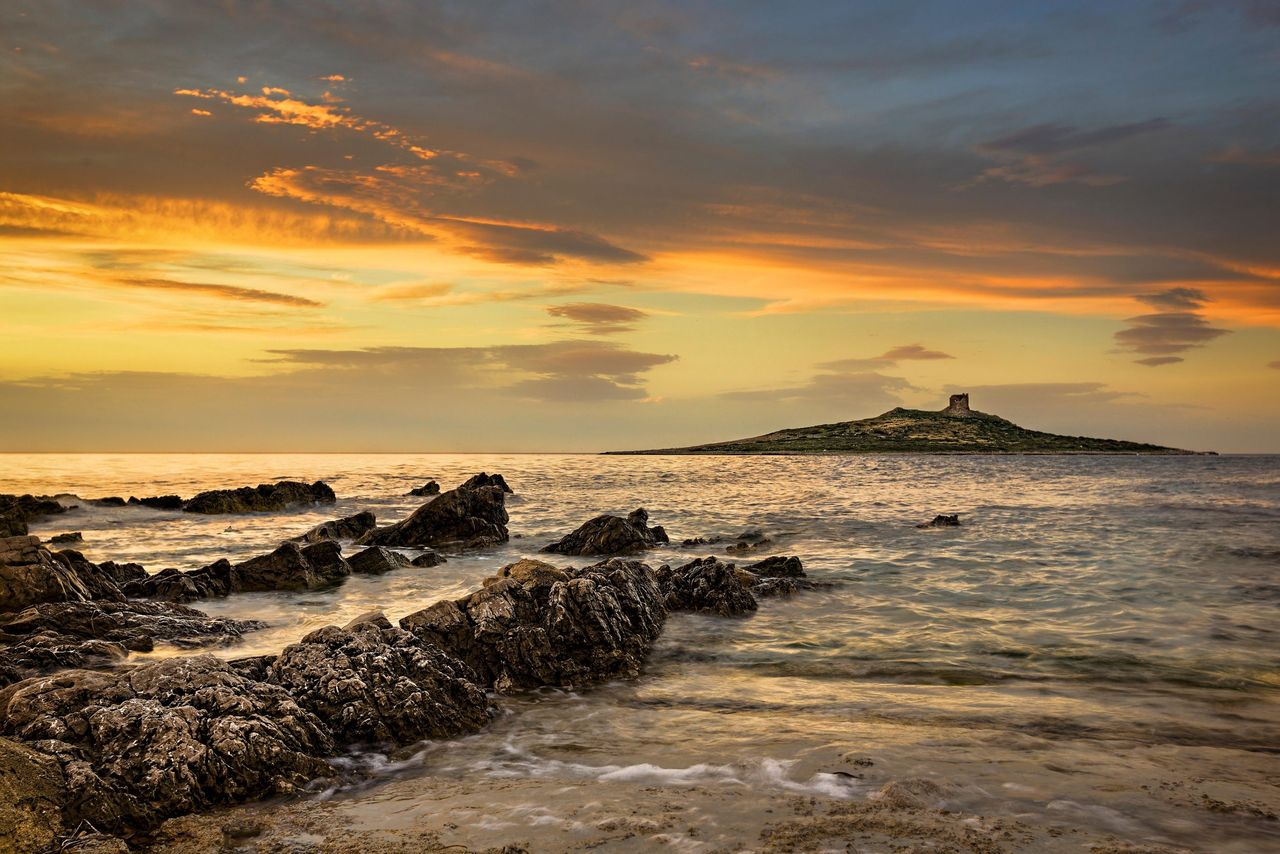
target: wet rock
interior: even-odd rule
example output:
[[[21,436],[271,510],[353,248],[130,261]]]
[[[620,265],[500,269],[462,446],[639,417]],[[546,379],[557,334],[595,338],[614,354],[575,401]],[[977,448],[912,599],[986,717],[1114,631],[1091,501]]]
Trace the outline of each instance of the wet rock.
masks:
[[[359,544],[398,547],[424,547],[450,544],[468,548],[481,547],[507,541],[508,535],[506,524],[509,519],[505,506],[503,490],[497,486],[484,486],[473,488],[463,486],[446,492],[422,506],[402,522],[371,531],[359,540]]]
[[[0,538],[6,538],[20,536],[28,535],[28,527],[24,518],[16,512],[11,510],[0,510]]]
[[[184,501],[179,495],[169,495],[146,497],[140,499],[131,496],[127,502],[128,505],[144,506],[154,509],[165,510],[179,510],[183,509]]]
[[[325,540],[355,540],[376,527],[376,516],[371,512],[365,511],[351,516],[325,522],[312,528],[303,534],[292,538],[293,542],[316,543]]]
[[[428,551],[411,559],[411,564],[416,567],[433,567],[441,564],[447,562],[445,558],[434,551]]]
[[[393,628],[393,624],[389,620],[381,609],[375,609],[361,614],[354,618],[341,628],[345,631],[350,631],[361,625],[372,624],[380,628],[388,629]]]
[[[504,493],[513,495],[513,491],[509,486],[502,475],[497,473],[490,475],[484,472],[473,476],[463,483],[459,488],[474,489],[485,487],[495,487],[500,489]]]
[[[60,767],[53,758],[11,740],[0,738],[0,850],[10,854],[40,854],[53,849],[55,839],[62,827],[62,806],[70,799]]]
[[[565,537],[542,548],[541,552],[571,555],[618,555],[635,553],[670,541],[662,526],[647,527],[648,513],[644,508],[637,508],[625,518],[611,515],[602,515],[590,520]]]
[[[954,527],[959,526],[960,522],[958,514],[938,514],[930,521],[915,526],[922,529],[927,528]]]
[[[755,598],[740,577],[734,565],[725,563],[713,557],[698,559],[678,568],[663,567],[659,570],[658,579],[664,594],[665,606],[671,611],[685,611],[716,614],[722,616],[738,616],[754,612],[758,606]]]
[[[0,539],[0,612],[13,612],[41,602],[86,601],[92,598],[91,592],[77,573],[40,546],[38,538],[29,536]]]
[[[260,484],[256,487],[204,491],[186,502],[181,508],[186,512],[212,515],[253,512],[277,511],[301,504],[334,503],[337,499],[332,489],[321,480],[311,484],[294,481],[280,481],[274,484]]]
[[[434,480],[429,480],[422,486],[410,490],[406,495],[418,497],[428,497],[440,494],[441,489],[438,483]]]
[[[94,499],[87,499],[86,503],[94,506],[109,507],[123,507],[127,506],[127,502],[123,497],[115,496],[111,496]]]
[[[341,556],[338,544],[330,540],[300,548],[298,543],[286,542],[271,553],[253,558],[231,567],[230,589],[234,592],[280,590],[310,590],[331,586],[351,574],[351,568]]]
[[[614,559],[581,569],[560,569],[540,561],[524,560],[506,567],[482,589],[458,600],[446,600],[401,619],[400,625],[425,641],[439,646],[471,666],[485,684],[503,692],[549,685],[574,688],[616,678],[635,678],[667,615],[654,572],[644,563]]]
[[[54,535],[49,541],[52,544],[62,544],[83,543],[83,537],[81,532],[71,532]]]
[[[5,647],[0,662],[0,688],[36,676],[63,670],[115,666],[126,660],[130,651],[121,643],[95,639],[83,640],[50,631],[19,638],[0,635],[0,640],[13,642]]]
[[[398,569],[412,566],[410,559],[399,553],[381,546],[371,546],[347,559],[353,573],[360,574],[382,574]]]
[[[735,542],[726,547],[725,551],[729,553],[738,553],[750,551],[769,545],[773,542],[761,529],[756,528],[744,531],[735,538]]]
[[[710,537],[699,537],[686,539],[681,542],[681,547],[693,547],[717,544],[721,542],[723,538],[719,536],[714,536]]]
[[[744,567],[757,576],[768,578],[800,578],[805,576],[802,562],[798,557],[790,556],[772,556],[751,565]]]
[[[871,795],[871,799],[890,809],[920,809],[936,805],[947,795],[946,788],[930,780],[919,778],[912,778],[904,780],[887,782],[878,792]]]
[[[124,597],[112,573],[89,561],[78,551],[66,549],[52,554],[50,560],[63,566],[80,581],[87,591],[89,599],[120,600]]]
[[[470,669],[436,646],[423,642],[405,630],[389,627],[384,618],[359,621],[345,630],[331,625],[311,633],[300,642],[285,649],[267,669],[267,681],[282,687],[303,707],[326,723],[338,743],[412,743],[426,737],[450,737],[482,728],[490,719],[489,703]]]
[[[18,739],[59,761],[73,798],[63,811],[68,827],[86,820],[98,829],[119,833],[151,827],[164,818],[214,806],[291,792],[306,781],[327,774],[330,767],[320,758],[333,752],[333,740],[320,720],[297,704],[283,688],[241,676],[228,664],[209,655],[169,659],[110,674],[82,670],[27,680],[0,690],[0,735]]]
[[[121,586],[129,582],[146,578],[147,574],[145,568],[136,563],[128,563],[120,564],[113,561],[105,561],[97,565],[100,571],[105,574],[115,583]]]
[[[173,568],[169,568],[152,575],[131,579],[122,585],[122,592],[129,597],[154,599],[173,602],[187,602],[210,597],[228,595],[232,590],[232,565],[225,559],[220,559],[213,564],[197,570],[183,572]]]
[[[0,530],[0,536],[21,536],[27,533],[26,523],[45,517],[64,513],[69,509],[51,496],[0,494]]]

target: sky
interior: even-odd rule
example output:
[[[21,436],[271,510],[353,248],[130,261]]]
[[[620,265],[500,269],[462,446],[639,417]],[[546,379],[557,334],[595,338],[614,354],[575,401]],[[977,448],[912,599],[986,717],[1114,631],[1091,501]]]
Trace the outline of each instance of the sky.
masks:
[[[973,406],[1033,428],[1231,452],[1280,451],[1280,6],[1273,0],[1130,0],[1126,2],[745,2],[499,3],[6,0],[0,21],[0,451],[589,451],[693,444],[874,415],[896,406],[940,410],[951,392],[969,391]]]

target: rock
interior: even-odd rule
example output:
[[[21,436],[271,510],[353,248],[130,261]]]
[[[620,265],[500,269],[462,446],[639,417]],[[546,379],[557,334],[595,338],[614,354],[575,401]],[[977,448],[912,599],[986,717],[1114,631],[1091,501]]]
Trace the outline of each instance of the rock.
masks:
[[[658,571],[658,579],[665,596],[667,610],[717,614],[721,616],[738,616],[757,611],[757,602],[749,589],[744,585],[733,564],[726,564],[713,557],[698,559],[676,569],[664,567]]]
[[[503,692],[549,685],[576,688],[616,678],[635,678],[667,615],[654,572],[644,563],[614,559],[587,568],[562,570],[539,561],[524,560],[504,568],[497,577],[487,580],[483,589],[458,600],[445,600],[402,619],[400,625],[425,641],[438,646],[470,665],[485,684]]]
[[[271,553],[253,558],[231,567],[230,588],[233,592],[279,590],[310,590],[331,586],[351,574],[351,567],[341,558],[339,546],[332,541],[323,541],[304,548],[293,542],[286,542]]]
[[[59,544],[82,543],[83,537],[81,532],[72,532],[54,535],[49,541],[52,544]]]
[[[13,612],[41,602],[86,601],[92,598],[91,593],[77,573],[40,546],[38,538],[29,536],[0,539],[0,612]]]
[[[375,609],[359,615],[347,623],[343,628],[344,631],[350,631],[361,625],[370,624],[376,625],[380,628],[393,628],[392,624],[381,609]]]
[[[486,546],[508,541],[506,524],[509,518],[505,506],[503,489],[494,485],[474,488],[462,487],[446,492],[419,508],[405,520],[389,526],[375,529],[358,540],[358,544],[398,547],[423,547],[449,544],[470,548]]]
[[[737,536],[734,543],[726,547],[725,551],[729,553],[739,553],[757,549],[772,543],[772,539],[765,535],[761,529],[756,528],[746,530]]]
[[[542,548],[541,552],[571,555],[610,555],[635,553],[670,541],[666,533],[661,526],[647,527],[648,513],[644,508],[639,508],[624,518],[611,515],[602,515],[590,520],[565,537]]]
[[[303,534],[291,539],[295,542],[314,543],[327,539],[334,540],[355,540],[376,527],[376,516],[371,512],[365,511],[351,516],[325,522],[312,528]]]
[[[501,473],[492,475],[482,472],[473,476],[463,483],[459,488],[470,489],[475,489],[485,487],[497,487],[504,493],[513,495],[513,491],[508,485]]]
[[[403,555],[381,546],[371,546],[347,559],[353,573],[360,574],[381,574],[401,568],[412,566],[410,559]]]
[[[69,799],[65,781],[58,763],[53,758],[14,741],[0,738],[0,850],[8,854],[40,854],[54,849],[54,841],[62,827],[62,807]]]
[[[303,707],[324,721],[338,743],[382,743],[409,744],[428,737],[450,737],[477,730],[490,720],[489,703],[470,669],[435,646],[421,641],[409,632],[368,619],[345,629],[329,626],[310,633],[299,643],[286,648],[267,670],[267,681],[282,687]]]
[[[938,514],[931,521],[916,525],[917,528],[923,528],[953,527],[961,525],[958,514]]]
[[[878,792],[871,794],[871,799],[890,809],[921,809],[938,804],[947,794],[947,790],[935,782],[921,778],[913,778],[904,780],[887,782]]]
[[[441,490],[439,484],[434,480],[429,480],[422,486],[410,490],[406,495],[418,497],[428,497],[440,494]]]
[[[113,561],[105,561],[98,565],[98,569],[118,585],[123,585],[129,582],[146,578],[147,573],[143,566],[136,563],[119,564]]]
[[[183,572],[173,568],[169,568],[152,575],[131,579],[122,585],[122,591],[127,597],[148,598],[176,602],[187,602],[210,597],[228,595],[232,590],[232,565],[225,559],[220,559],[213,564],[197,570]]]
[[[221,514],[276,511],[298,504],[333,503],[337,500],[331,488],[321,480],[311,484],[294,481],[281,481],[274,484],[261,484],[256,487],[243,487],[236,489],[213,490],[200,493],[181,506],[184,512],[206,514]]]
[[[708,538],[700,537],[686,539],[681,542],[681,547],[695,547],[705,545],[711,545],[720,543],[723,537],[717,536],[713,536]]]
[[[86,503],[94,506],[111,507],[124,507],[128,505],[124,498],[117,496],[110,496],[94,499],[87,499]]]
[[[43,517],[65,513],[69,509],[53,497],[47,496],[0,494],[0,527],[13,528],[13,533],[9,534],[0,533],[5,536],[18,536],[27,534],[26,523]]]
[[[28,535],[28,527],[24,518],[14,510],[0,510],[0,538],[6,538],[20,536]]]
[[[433,567],[441,564],[447,562],[445,558],[434,551],[428,551],[411,559],[411,564],[416,567]]]
[[[76,671],[23,681],[0,691],[0,735],[16,738],[57,759],[74,798],[63,811],[67,827],[87,821],[99,830],[126,833],[154,826],[164,818],[206,808],[295,791],[300,785],[331,770],[322,757],[333,753],[333,739],[318,717],[300,707],[283,688],[241,676],[227,663],[208,655],[167,659],[115,673]]]
[[[805,576],[802,563],[798,557],[790,556],[772,556],[745,567],[757,576],[768,578],[800,578]]]
[[[122,600],[124,597],[112,573],[89,561],[78,551],[66,549],[52,554],[50,559],[64,567],[78,578],[87,591],[89,599]]]
[[[131,496],[128,500],[128,504],[148,507],[153,509],[166,510],[179,510],[183,509],[184,501],[179,495],[164,495],[160,496],[146,497],[139,499]]]

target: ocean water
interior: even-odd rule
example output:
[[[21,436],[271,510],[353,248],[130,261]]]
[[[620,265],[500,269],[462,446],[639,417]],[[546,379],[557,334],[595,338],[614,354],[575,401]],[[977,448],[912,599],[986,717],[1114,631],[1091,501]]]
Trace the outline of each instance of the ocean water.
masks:
[[[402,518],[421,502],[403,493],[431,478],[447,489],[478,471],[501,472],[512,486],[510,543],[489,550],[451,555],[443,566],[358,578],[321,592],[245,594],[194,604],[209,613],[266,620],[270,627],[214,654],[236,656],[274,652],[312,630],[381,607],[393,621],[435,601],[474,590],[486,576],[600,513],[645,508],[674,540],[761,528],[774,540],[758,554],[796,554],[812,578],[835,583],[832,589],[766,602],[748,619],[673,615],[640,680],[579,692],[545,691],[501,700],[503,715],[483,734],[393,753],[357,747],[338,760],[367,777],[361,784],[318,788],[304,799],[244,809],[286,824],[304,811],[316,847],[373,833],[381,843],[429,830],[440,844],[495,845],[524,840],[534,851],[605,845],[608,850],[757,850],[782,826],[827,821],[836,805],[874,804],[885,783],[924,779],[934,784],[926,799],[1013,850],[1083,851],[1110,840],[1216,852],[1280,851],[1280,744],[1280,457],[610,457],[568,455],[0,455],[0,492],[73,493],[83,497],[180,494],[289,478],[326,480],[340,497],[337,505],[244,516],[203,517],[148,509],[83,507],[33,526],[33,534],[82,531],[88,558],[138,561],[152,571],[260,554],[320,521],[369,509],[385,524]],[[674,545],[647,556],[655,565],[723,551]],[[863,850],[887,850],[892,831],[862,823]],[[917,530],[914,524],[944,512],[961,514],[959,529]]]

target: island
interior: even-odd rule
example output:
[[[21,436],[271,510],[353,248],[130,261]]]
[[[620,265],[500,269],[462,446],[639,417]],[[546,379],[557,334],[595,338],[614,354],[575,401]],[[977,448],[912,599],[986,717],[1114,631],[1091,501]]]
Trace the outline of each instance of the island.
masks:
[[[1192,455],[1202,453],[1145,443],[1055,434],[1027,429],[1001,417],[970,409],[968,393],[951,395],[948,407],[939,411],[915,410],[898,407],[873,418],[781,430],[749,438],[678,448],[604,452],[616,455],[716,455],[876,454],[885,453],[952,454],[1041,454]]]

